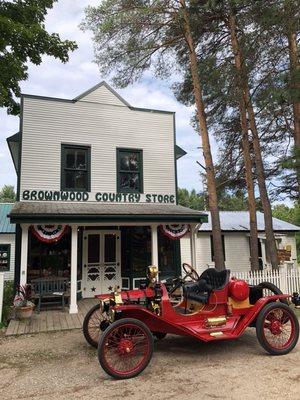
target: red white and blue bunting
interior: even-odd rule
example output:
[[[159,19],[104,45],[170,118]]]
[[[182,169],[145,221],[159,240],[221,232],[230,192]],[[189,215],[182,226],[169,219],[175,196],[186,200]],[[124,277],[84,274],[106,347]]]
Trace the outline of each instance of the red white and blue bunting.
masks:
[[[176,240],[181,238],[189,232],[190,228],[191,227],[187,224],[169,224],[167,225],[161,225],[161,227],[163,234],[173,240]]]
[[[32,228],[32,232],[35,237],[39,240],[46,243],[51,243],[59,241],[64,234],[65,234],[67,229],[67,225],[34,225],[30,228]]]

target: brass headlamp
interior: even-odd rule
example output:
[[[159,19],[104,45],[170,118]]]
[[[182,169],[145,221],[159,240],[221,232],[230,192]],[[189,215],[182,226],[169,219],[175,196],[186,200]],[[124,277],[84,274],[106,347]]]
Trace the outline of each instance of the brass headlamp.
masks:
[[[152,265],[147,267],[147,277],[151,284],[152,284],[157,280],[158,272],[158,268],[155,266]]]

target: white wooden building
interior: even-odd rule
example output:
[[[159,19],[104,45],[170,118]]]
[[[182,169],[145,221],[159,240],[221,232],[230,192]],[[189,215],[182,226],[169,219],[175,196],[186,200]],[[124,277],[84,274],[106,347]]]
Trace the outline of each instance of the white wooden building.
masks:
[[[195,247],[196,235],[199,225],[208,219],[206,214],[177,205],[177,195],[176,160],[186,153],[176,145],[175,116],[173,112],[143,109],[132,107],[107,84],[103,82],[71,100],[22,94],[20,131],[7,139],[18,177],[18,200],[9,214],[11,222],[16,224],[16,258],[15,281],[22,284],[52,277],[70,279],[70,313],[77,313],[77,297],[91,297],[98,293],[110,291],[116,285],[126,288],[134,288],[145,275],[146,266],[150,264],[159,265],[161,277],[181,274],[180,241],[170,240],[159,227],[163,224],[190,224],[192,232],[190,239],[191,259],[195,260]]]
[[[176,143],[175,116],[173,112],[137,108],[130,105],[107,84],[104,81],[72,100],[23,94],[21,100],[20,131],[7,139],[18,178],[17,193],[18,200],[9,212],[10,224],[16,224],[15,251],[11,243],[11,255],[15,255],[15,284],[22,284],[50,279],[67,279],[70,283],[70,313],[77,313],[77,299],[81,297],[92,297],[96,294],[111,291],[116,284],[125,289],[138,287],[139,281],[145,277],[146,267],[150,264],[158,265],[161,278],[181,275],[181,262],[187,262],[196,266],[199,272],[208,265],[212,266],[210,230],[207,213],[193,210],[177,205],[177,159],[187,154]],[[248,229],[223,228],[227,266],[234,270],[250,269]],[[163,233],[162,226],[168,224],[189,225],[191,234],[180,240],[172,240]],[[285,232],[276,232],[282,246],[289,239]],[[264,254],[264,234],[262,229],[261,234],[262,254]],[[229,217],[236,224],[236,214]],[[268,259],[262,255],[263,264]]]
[[[221,211],[220,216],[223,244],[223,250],[225,258],[225,265],[233,272],[245,272],[250,270],[250,253],[249,238],[250,234],[249,219],[249,214],[245,211]],[[208,222],[201,225],[197,234],[196,257],[196,264],[198,272],[201,272],[208,267],[214,267],[212,241],[212,233],[211,220],[209,216]],[[290,263],[297,268],[297,254],[295,234],[300,231],[300,227],[294,225],[273,217],[273,224],[277,247],[277,249],[285,249],[291,252]],[[270,264],[268,254],[266,247],[266,240],[263,213],[257,211],[257,217],[259,237],[259,259],[261,269],[266,269],[270,268]],[[189,242],[188,238],[181,238],[181,258],[187,262],[190,262]]]

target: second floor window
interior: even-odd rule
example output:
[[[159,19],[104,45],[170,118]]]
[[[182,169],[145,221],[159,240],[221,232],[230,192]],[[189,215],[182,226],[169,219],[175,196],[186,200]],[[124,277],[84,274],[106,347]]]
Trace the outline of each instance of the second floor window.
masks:
[[[143,193],[143,154],[142,150],[130,149],[117,149],[117,192],[128,192]]]
[[[62,144],[62,154],[61,177],[61,190],[90,191],[90,147],[86,146],[68,145]]]

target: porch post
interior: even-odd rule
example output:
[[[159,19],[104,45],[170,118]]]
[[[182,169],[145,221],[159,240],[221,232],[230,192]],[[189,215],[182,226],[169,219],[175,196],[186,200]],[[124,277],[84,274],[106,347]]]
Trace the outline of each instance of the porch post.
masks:
[[[259,238],[261,246],[262,258],[261,256],[262,260],[263,268],[263,270],[266,264],[267,266],[266,250],[266,241],[261,238]]]
[[[197,268],[196,263],[197,263],[196,256],[196,237],[197,233],[198,225],[191,224],[190,240],[191,258],[191,265],[195,268]]]
[[[26,225],[22,224],[21,227],[22,231],[21,238],[21,246],[20,271],[20,285],[23,285],[27,283],[27,279],[28,249],[28,233],[29,225]]]
[[[158,226],[157,224],[153,224],[152,226],[151,224],[151,264],[158,267],[158,235],[157,230]]]
[[[78,238],[77,225],[72,225],[71,228],[71,287],[69,312],[70,314],[74,314],[78,313],[77,298],[77,264],[78,242]]]

